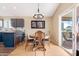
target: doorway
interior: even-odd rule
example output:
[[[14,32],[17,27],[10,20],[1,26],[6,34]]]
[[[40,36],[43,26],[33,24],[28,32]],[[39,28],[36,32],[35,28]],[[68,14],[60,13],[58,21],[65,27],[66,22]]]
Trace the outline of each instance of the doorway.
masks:
[[[59,45],[67,52],[71,55],[73,55],[73,39],[74,27],[74,23],[73,10],[69,10],[67,11],[62,14],[61,14],[60,18],[59,22],[60,20],[59,27]]]

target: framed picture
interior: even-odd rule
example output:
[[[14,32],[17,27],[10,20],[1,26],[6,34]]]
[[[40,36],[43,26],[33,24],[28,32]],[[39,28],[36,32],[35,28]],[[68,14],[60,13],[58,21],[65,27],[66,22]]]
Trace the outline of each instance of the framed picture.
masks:
[[[33,20],[32,22],[31,20],[31,28],[40,29],[46,28],[45,27],[45,21],[37,21]]]
[[[31,28],[36,28],[37,26],[36,25],[36,21],[32,21],[31,24]]]

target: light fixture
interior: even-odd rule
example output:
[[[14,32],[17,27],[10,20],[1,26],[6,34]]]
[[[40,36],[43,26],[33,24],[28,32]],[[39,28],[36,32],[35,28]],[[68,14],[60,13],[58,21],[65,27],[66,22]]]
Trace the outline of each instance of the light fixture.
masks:
[[[16,10],[16,6],[13,6],[13,9]]]
[[[5,11],[6,7],[7,6],[2,6],[2,10],[3,8]]]
[[[37,13],[35,14],[34,14],[33,18],[36,19],[43,19],[44,18],[43,14],[40,13],[39,4],[38,5]]]

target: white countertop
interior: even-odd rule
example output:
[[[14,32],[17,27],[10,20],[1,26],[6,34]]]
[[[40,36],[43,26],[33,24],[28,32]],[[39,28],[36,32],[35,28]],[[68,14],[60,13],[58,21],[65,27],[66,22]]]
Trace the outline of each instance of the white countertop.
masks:
[[[9,30],[0,30],[0,32],[7,32],[11,33],[15,31]]]

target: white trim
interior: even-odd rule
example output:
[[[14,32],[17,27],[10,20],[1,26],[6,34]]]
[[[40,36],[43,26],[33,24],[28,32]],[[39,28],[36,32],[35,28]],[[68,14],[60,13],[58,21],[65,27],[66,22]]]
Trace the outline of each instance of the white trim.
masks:
[[[59,46],[61,46],[61,16],[59,16]]]
[[[73,35],[74,33],[74,39],[76,39],[72,41],[74,41],[73,44],[73,55],[76,56],[77,44],[77,40],[76,42],[78,30],[77,25],[76,21],[77,23],[77,9],[79,6],[79,4],[77,4],[76,6],[75,4],[74,11],[74,29],[75,27],[74,31]]]
[[[76,41],[75,36],[75,11],[73,7],[72,14],[73,12],[72,17],[73,23],[72,28],[73,26],[72,31],[73,29],[72,34],[73,41],[72,39],[72,45],[73,55],[75,55],[75,48],[76,48],[75,44],[76,46],[75,39]]]

